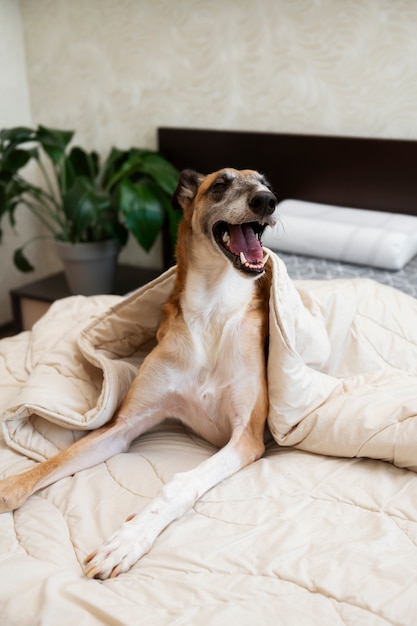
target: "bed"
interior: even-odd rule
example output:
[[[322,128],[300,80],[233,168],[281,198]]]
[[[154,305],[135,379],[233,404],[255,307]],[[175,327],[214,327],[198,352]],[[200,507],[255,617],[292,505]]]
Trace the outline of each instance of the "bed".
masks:
[[[84,625],[253,624],[300,626],[347,624],[411,626],[417,622],[417,401],[413,398],[417,380],[417,260],[414,256],[397,271],[286,251],[273,256],[278,305],[271,327],[271,354],[280,356],[271,366],[271,429],[274,435],[262,459],[206,493],[189,513],[166,529],[149,552],[129,572],[109,581],[86,580],[82,568],[83,559],[132,512],[141,508],[175,472],[187,470],[212,454],[214,448],[171,420],[135,441],[128,452],[37,492],[18,510],[0,515],[0,612],[2,625]],[[74,297],[56,302],[32,330],[0,341],[1,477],[23,471],[109,419],[154,338],[162,303],[171,286],[175,267],[171,267],[172,251],[165,240],[166,274],[125,298],[117,296]],[[417,216],[416,142],[169,128],[160,128],[159,150],[179,168],[192,167],[205,173],[226,166],[257,168],[268,176],[279,198],[370,211]],[[287,385],[277,385],[274,376],[282,367]],[[298,413],[302,399],[311,406],[301,421]],[[330,339],[332,357],[326,357],[323,344]]]

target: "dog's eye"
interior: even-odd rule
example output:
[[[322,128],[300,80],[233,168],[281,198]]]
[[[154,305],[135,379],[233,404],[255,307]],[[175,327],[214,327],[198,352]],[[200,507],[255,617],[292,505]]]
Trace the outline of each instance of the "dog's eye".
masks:
[[[224,191],[227,189],[229,182],[224,179],[218,179],[211,185],[210,190],[216,193],[219,193]]]

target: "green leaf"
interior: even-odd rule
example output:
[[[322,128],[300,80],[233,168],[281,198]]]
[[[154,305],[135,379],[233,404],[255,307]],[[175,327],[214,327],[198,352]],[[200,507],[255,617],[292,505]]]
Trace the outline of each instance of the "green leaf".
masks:
[[[96,225],[94,225],[94,235],[97,240],[102,240],[110,237],[116,241],[123,247],[127,242],[129,233],[125,226],[120,223],[118,213],[111,205],[100,212]]]
[[[2,215],[6,213],[8,209],[7,204],[7,190],[6,183],[2,180],[0,178],[0,221],[2,216]]]
[[[103,186],[107,186],[110,181],[126,159],[128,158],[128,153],[125,152],[113,147],[105,160],[103,164],[102,175],[102,182]]]
[[[71,140],[74,134],[74,131],[51,129],[41,126],[39,126],[36,134],[36,138],[41,144],[45,152],[56,166],[63,158],[67,146]]]
[[[103,177],[103,185],[111,191],[115,190],[122,180],[130,178],[130,179],[137,180],[144,175],[142,168],[142,151],[138,149],[132,149],[127,152],[116,151],[110,155],[112,158],[111,166],[106,169],[106,177]]]
[[[1,170],[9,173],[9,176],[11,176],[16,172],[27,164],[32,157],[36,158],[38,154],[36,149],[26,150],[16,148],[14,149],[5,151],[4,155],[0,162],[0,166]]]
[[[68,157],[68,161],[71,163],[75,176],[84,176],[94,182],[99,170],[99,158],[97,153],[93,151],[94,152],[89,153],[76,146],[77,147],[73,147]]]
[[[110,200],[107,194],[94,189],[89,180],[85,178],[77,178],[71,188],[63,196],[63,205],[65,213],[70,223],[68,236],[71,241],[81,241],[102,239],[104,236],[101,227],[97,224],[100,214],[107,210],[110,205]],[[97,231],[94,236],[94,232],[88,232],[95,229]]]
[[[82,149],[78,147],[73,147],[68,156],[63,160],[60,175],[60,184],[62,192],[65,193],[74,183],[77,177],[82,177],[88,179],[93,184],[97,177],[99,170],[99,158],[96,152],[87,153]]]
[[[22,143],[33,140],[35,137],[35,132],[33,129],[26,127],[15,127],[8,129],[2,129],[0,132],[0,139],[1,143],[8,142],[16,145]]]
[[[171,196],[177,187],[179,175],[178,170],[158,153],[154,152],[149,152],[143,155],[142,167],[142,171],[150,175],[157,182],[164,192]]]
[[[109,233],[115,241],[117,241],[121,246],[125,246],[128,240],[129,232],[126,227],[122,224],[116,218],[112,221],[109,221],[108,230]]]
[[[154,182],[148,179],[143,179],[135,184],[128,180],[124,180],[120,186],[120,210],[122,214],[126,225],[141,246],[148,252],[152,247],[162,227],[164,219],[164,210],[160,197],[160,193]]]
[[[14,212],[21,201],[24,190],[19,183],[19,179],[13,179],[10,181],[7,173],[0,171],[0,220],[2,219],[3,215],[8,214],[11,225],[14,226]]]
[[[21,271],[26,273],[34,270],[33,266],[25,256],[24,257],[23,250],[24,246],[21,247],[14,252],[13,260],[16,267]]]

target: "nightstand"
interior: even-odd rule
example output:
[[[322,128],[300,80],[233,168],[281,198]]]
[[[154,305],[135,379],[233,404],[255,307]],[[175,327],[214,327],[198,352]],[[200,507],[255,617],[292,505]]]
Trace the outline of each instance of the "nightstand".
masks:
[[[14,333],[31,329],[33,325],[48,309],[55,300],[73,295],[70,291],[64,273],[61,272],[9,291],[12,304]],[[116,272],[116,282],[113,294],[123,295],[149,282],[161,274],[163,270],[147,268],[142,268],[126,265],[119,265]]]

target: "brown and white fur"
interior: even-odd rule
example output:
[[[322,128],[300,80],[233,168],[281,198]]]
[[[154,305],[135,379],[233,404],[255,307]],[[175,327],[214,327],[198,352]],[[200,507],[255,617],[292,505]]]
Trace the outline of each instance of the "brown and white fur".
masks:
[[[158,344],[147,357],[117,413],[108,425],[90,433],[54,457],[26,472],[6,479],[0,483],[0,511],[18,508],[34,492],[62,478],[102,462],[119,452],[126,451],[133,440],[169,416],[176,418],[221,450],[192,470],[175,475],[143,510],[130,516],[123,525],[86,559],[86,576],[104,579],[126,571],[149,550],[157,537],[172,521],[181,516],[206,492],[221,481],[262,456],[264,449],[264,431],[268,408],[265,347],[268,331],[269,277],[260,237],[265,226],[274,224],[276,199],[264,177],[253,170],[224,169],[206,176],[187,170],[181,174],[174,202],[183,209],[184,217],[179,229],[177,249],[177,273],[173,292],[164,306],[163,317],[157,336]]]

